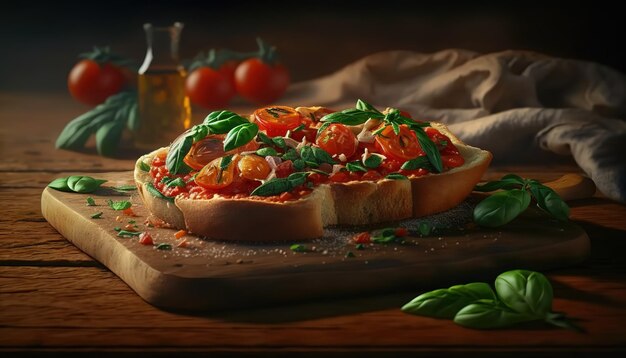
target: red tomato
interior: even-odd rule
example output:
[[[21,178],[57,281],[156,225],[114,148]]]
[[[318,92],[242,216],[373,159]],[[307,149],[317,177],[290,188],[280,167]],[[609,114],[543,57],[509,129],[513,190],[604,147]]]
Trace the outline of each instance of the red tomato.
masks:
[[[260,128],[266,131],[267,135],[271,137],[280,136],[284,136],[288,130],[294,129],[300,125],[303,119],[300,114],[290,107],[284,106],[274,106],[257,109],[254,113],[254,117]]]
[[[463,157],[459,155],[449,154],[442,154],[441,157],[444,167],[449,168],[453,168],[461,166],[464,164],[464,159]]]
[[[151,235],[147,232],[142,232],[139,236],[139,243],[143,245],[153,245],[153,240]]]
[[[275,171],[276,177],[281,178],[287,177],[288,176],[294,172],[293,163],[292,161],[288,160],[277,165],[277,167]]]
[[[396,171],[400,170],[401,166],[403,163],[393,160],[384,160],[380,167],[377,169],[384,175],[391,173],[398,172]]]
[[[392,159],[403,162],[417,157],[423,154],[422,150],[415,133],[405,125],[399,125],[400,130],[398,136],[394,132],[392,126],[387,126],[380,134],[376,136],[376,143],[381,149],[385,155]]]
[[[252,58],[242,62],[237,68],[235,72],[235,83],[237,92],[246,99],[255,103],[264,104],[270,103],[281,97],[286,90],[290,82],[288,70],[282,64],[275,64],[273,65],[265,63],[260,58]]]
[[[458,150],[448,137],[442,134],[436,129],[431,127],[428,127],[424,129],[426,133],[429,137],[437,146],[442,154],[453,154],[458,155],[460,154]]]
[[[305,119],[301,123],[306,127],[296,131],[291,132],[291,138],[297,141],[301,141],[306,136],[307,142],[311,143],[315,142],[317,134],[317,129],[312,128],[313,122]]]
[[[217,109],[227,106],[230,101],[235,94],[235,90],[231,80],[228,75],[208,67],[199,67],[192,72],[187,78],[185,82],[185,90],[192,103],[208,109]]]
[[[394,234],[397,237],[404,237],[408,235],[408,231],[406,228],[400,227],[398,228],[396,228]]]
[[[231,82],[234,90],[235,86],[235,72],[237,67],[239,66],[240,62],[234,60],[230,60],[223,63],[217,71],[225,75]]]
[[[370,243],[371,241],[371,236],[369,232],[362,232],[358,234],[353,238],[353,241],[358,244],[363,244]]]
[[[342,124],[334,123],[323,130],[319,137],[317,138],[316,143],[319,147],[327,152],[331,155],[338,155],[343,154],[348,158],[355,154],[357,147],[357,141],[356,137],[348,127]]]
[[[382,179],[383,176],[378,172],[375,170],[369,170],[363,174],[361,178],[361,180],[368,181],[375,181],[381,179]]]
[[[85,59],[77,63],[70,72],[68,78],[68,87],[71,94],[74,98],[83,103],[94,106],[103,102],[110,96],[121,91],[127,82],[127,78],[121,69],[116,66],[109,63],[100,64],[90,59]]]
[[[187,155],[185,156],[184,161],[191,169],[200,170],[206,165],[213,160],[230,154],[240,153],[246,151],[250,151],[258,149],[259,144],[255,141],[252,141],[245,145],[237,148],[228,152],[224,152],[223,147],[223,141],[226,135],[222,134],[218,135],[210,135],[194,144]]]
[[[351,180],[347,172],[345,171],[340,171],[336,173],[331,175],[328,179],[332,182],[341,183],[347,182]]]

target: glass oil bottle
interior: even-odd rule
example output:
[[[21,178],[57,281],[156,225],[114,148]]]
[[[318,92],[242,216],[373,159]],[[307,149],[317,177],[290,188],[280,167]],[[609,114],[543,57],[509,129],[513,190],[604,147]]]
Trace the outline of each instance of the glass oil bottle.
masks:
[[[191,108],[189,100],[185,93],[184,83],[187,74],[183,66],[179,62],[178,51],[181,32],[184,24],[177,22],[171,27],[155,27],[150,24],[144,24],[147,40],[147,52],[143,63],[138,72],[139,125],[134,134],[134,143],[137,148],[151,150],[162,146],[166,146],[181,133],[190,127],[191,121]]]

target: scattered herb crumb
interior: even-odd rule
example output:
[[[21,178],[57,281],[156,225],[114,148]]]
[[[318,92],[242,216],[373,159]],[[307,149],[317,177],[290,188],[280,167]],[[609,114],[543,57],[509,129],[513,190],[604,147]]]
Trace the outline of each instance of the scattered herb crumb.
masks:
[[[119,211],[129,209],[132,205],[130,201],[122,200],[124,201],[116,201],[108,200],[107,203],[113,210]]]
[[[305,246],[300,244],[294,244],[290,246],[290,249],[295,252],[306,252],[307,250]]]
[[[161,243],[155,246],[155,248],[159,250],[172,250],[172,246],[169,244],[163,243]]]
[[[134,232],[125,230],[120,230],[117,235],[119,237],[131,237],[138,236],[142,233],[138,232]]]
[[[359,250],[363,250],[365,249],[365,245],[361,243],[360,243],[356,245],[356,249]]]
[[[121,229],[120,227],[114,227],[114,231],[118,232],[122,230]]]
[[[100,219],[103,214],[103,212],[100,212],[96,213],[92,215],[91,216],[92,219]]]
[[[95,200],[91,197],[88,197],[86,198],[87,206],[96,206]]]
[[[431,234],[433,230],[433,226],[426,222],[421,222],[418,227],[418,230],[421,236],[427,236]]]
[[[345,255],[346,258],[354,258],[355,256],[355,255],[352,251],[348,251]]]

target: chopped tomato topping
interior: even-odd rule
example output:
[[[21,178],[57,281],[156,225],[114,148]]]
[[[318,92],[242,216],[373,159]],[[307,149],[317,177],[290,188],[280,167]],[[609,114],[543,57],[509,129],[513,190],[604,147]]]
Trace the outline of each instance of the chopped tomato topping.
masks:
[[[277,167],[275,173],[278,178],[283,178],[288,176],[294,172],[293,163],[292,161],[288,160],[277,165]]]
[[[371,241],[371,236],[369,232],[362,232],[358,234],[353,238],[353,241],[358,244],[363,244],[370,243]]]
[[[153,240],[151,235],[147,232],[142,232],[139,236],[139,243],[143,245],[153,245]]]
[[[123,214],[127,216],[132,216],[132,217],[136,216],[136,215],[133,210],[132,207],[130,207],[128,208],[123,210]]]
[[[408,235],[408,231],[406,228],[400,227],[398,228],[396,228],[394,234],[397,237],[404,237]]]
[[[347,182],[351,180],[347,171],[339,171],[339,172],[332,174],[329,178],[330,181],[333,182],[338,183],[342,183]]]
[[[383,178],[383,177],[378,171],[374,170],[368,170],[367,172],[362,175],[361,180],[368,181],[375,181]]]
[[[180,230],[178,231],[177,231],[174,235],[176,239],[179,239],[184,236],[188,234],[187,233],[185,230]]]

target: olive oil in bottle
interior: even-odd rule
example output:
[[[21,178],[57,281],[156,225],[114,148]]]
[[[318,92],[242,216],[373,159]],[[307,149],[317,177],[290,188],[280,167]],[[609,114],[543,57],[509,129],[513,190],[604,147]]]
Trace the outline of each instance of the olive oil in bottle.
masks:
[[[191,121],[191,109],[189,99],[186,95],[184,86],[186,72],[178,60],[178,45],[183,25],[179,22],[170,27],[154,27],[150,24],[145,24],[144,28],[146,32],[148,47],[145,59],[139,71],[138,78],[139,125],[134,134],[134,143],[137,148],[144,149],[155,149],[161,146],[166,146],[182,132],[190,127]]]

